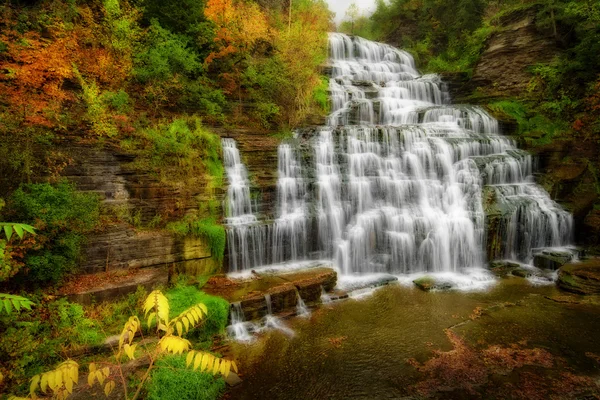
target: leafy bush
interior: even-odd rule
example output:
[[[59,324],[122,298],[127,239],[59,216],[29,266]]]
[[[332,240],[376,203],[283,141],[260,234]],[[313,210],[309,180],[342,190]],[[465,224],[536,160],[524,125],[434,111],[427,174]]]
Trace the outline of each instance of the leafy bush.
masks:
[[[147,388],[149,400],[216,400],[222,395],[225,389],[225,382],[222,377],[217,378],[207,373],[198,372],[186,367],[185,355],[171,355],[157,360],[156,367],[153,371]]]
[[[24,271],[28,281],[41,282],[56,282],[62,279],[64,275],[75,268],[80,249],[84,239],[84,235],[95,227],[99,220],[99,198],[95,195],[76,192],[72,185],[64,181],[53,185],[47,183],[37,184],[24,184],[11,195],[7,215],[13,220],[23,222],[35,226],[37,232],[36,236],[30,237],[30,242],[24,243],[13,259],[20,255],[26,267]]]

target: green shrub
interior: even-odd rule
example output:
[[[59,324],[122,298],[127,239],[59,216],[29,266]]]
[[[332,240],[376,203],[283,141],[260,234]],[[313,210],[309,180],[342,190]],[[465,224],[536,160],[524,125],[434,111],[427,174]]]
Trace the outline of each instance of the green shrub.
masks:
[[[68,337],[72,343],[88,345],[99,344],[103,341],[105,335],[101,332],[97,323],[85,317],[84,311],[81,305],[69,302],[63,298],[51,303],[48,307],[52,316],[50,320],[55,331],[59,333],[62,337]]]
[[[71,184],[64,181],[53,185],[47,183],[37,184],[25,184],[15,191],[10,199],[7,215],[12,220],[30,224],[36,227],[37,233],[34,245],[25,248],[24,260],[26,271],[27,281],[42,282],[56,282],[62,279],[64,275],[74,269],[86,234],[96,227],[99,220],[99,200],[96,195],[77,192]]]
[[[225,389],[225,382],[222,377],[217,378],[207,373],[199,372],[186,367],[185,355],[169,355],[158,360],[152,372],[147,388],[149,400],[216,400],[222,395]]]

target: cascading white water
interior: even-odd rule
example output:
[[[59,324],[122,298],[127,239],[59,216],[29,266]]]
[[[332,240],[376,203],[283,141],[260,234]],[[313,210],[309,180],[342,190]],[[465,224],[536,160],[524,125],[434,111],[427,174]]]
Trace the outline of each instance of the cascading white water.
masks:
[[[523,261],[530,261],[533,248],[568,245],[572,237],[572,217],[549,198],[548,194],[532,181],[532,156],[517,149],[513,141],[501,135],[497,121],[479,107],[451,105],[445,85],[437,75],[420,75],[410,54],[387,45],[337,33],[329,35],[331,112],[327,126],[319,128],[316,135],[305,140],[302,148],[287,142],[279,146],[278,210],[275,221],[258,223],[252,212],[246,175],[234,142],[224,142],[225,160],[230,184],[228,209],[230,270],[235,271],[270,263],[315,258],[330,258],[344,274],[438,272],[458,272],[485,265],[486,218],[481,196],[485,188],[493,191],[495,200],[503,213],[496,239],[503,244],[502,257]]]

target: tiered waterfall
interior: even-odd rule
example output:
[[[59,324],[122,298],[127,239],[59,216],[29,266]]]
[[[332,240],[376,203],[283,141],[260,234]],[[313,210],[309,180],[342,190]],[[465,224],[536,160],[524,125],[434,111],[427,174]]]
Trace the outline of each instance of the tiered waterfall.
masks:
[[[313,259],[330,259],[344,274],[382,273],[401,274],[419,272],[458,272],[471,267],[484,267],[487,261],[486,240],[500,243],[497,257],[529,262],[535,248],[566,246],[572,238],[572,216],[551,200],[544,190],[532,180],[532,156],[516,148],[512,139],[501,135],[497,121],[481,108],[451,104],[445,85],[437,75],[420,75],[410,54],[387,45],[337,33],[329,35],[331,112],[326,125],[279,146],[277,210],[273,221],[261,221],[253,212],[247,175],[234,141],[226,138],[223,143],[229,185],[227,215],[230,272],[268,264]],[[484,200],[492,203],[499,222],[491,230]]]

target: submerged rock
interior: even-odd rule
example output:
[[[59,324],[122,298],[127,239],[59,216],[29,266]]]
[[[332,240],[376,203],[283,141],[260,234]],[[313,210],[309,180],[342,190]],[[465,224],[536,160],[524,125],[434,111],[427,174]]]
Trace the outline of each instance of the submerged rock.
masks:
[[[572,292],[585,295],[600,294],[600,258],[594,258],[578,263],[566,264],[560,269],[558,277],[558,285],[561,289]]]
[[[527,278],[534,275],[534,271],[533,271],[530,269],[520,267],[511,271],[512,275],[519,277],[526,278]]]
[[[496,260],[489,263],[491,264],[489,266],[491,272],[495,275],[499,277],[505,277],[516,269],[521,268],[521,264],[512,261],[500,260]]]
[[[413,283],[420,289],[427,292],[433,290],[447,290],[452,288],[453,286],[452,282],[441,280],[431,276],[423,276],[423,277],[413,280]]]

